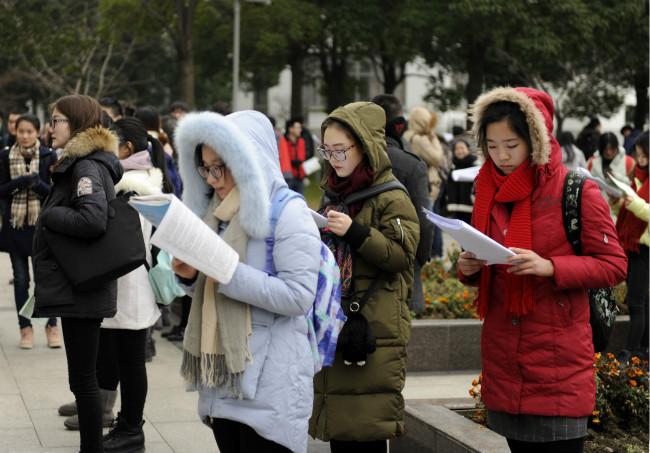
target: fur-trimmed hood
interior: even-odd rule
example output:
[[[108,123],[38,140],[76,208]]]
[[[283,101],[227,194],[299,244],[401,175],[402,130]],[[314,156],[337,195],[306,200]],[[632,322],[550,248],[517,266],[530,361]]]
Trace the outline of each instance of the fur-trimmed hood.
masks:
[[[554,108],[552,98],[546,93],[535,89],[523,87],[514,88],[508,87],[498,87],[480,96],[470,108],[470,118],[474,125],[472,130],[474,137],[478,137],[478,128],[482,117],[486,109],[490,104],[500,101],[506,101],[515,103],[520,107],[526,118],[529,127],[532,145],[531,156],[532,162],[540,167],[551,163],[551,156],[558,153],[561,162],[561,151],[559,145],[553,136],[553,122]],[[485,159],[490,160],[486,149],[482,149]]]
[[[101,126],[95,126],[82,131],[73,136],[66,144],[63,149],[60,158],[60,163],[56,165],[55,172],[64,172],[73,165],[76,160],[86,158],[100,163],[107,168],[114,184],[118,182],[122,176],[124,171],[118,159],[118,137],[111,131]]]
[[[431,135],[437,124],[437,115],[423,107],[416,107],[411,110],[408,119],[408,127],[407,131],[409,134],[426,135]]]
[[[198,216],[203,218],[211,200],[205,195],[210,193],[210,186],[198,173],[196,168],[195,153],[196,147],[201,144],[206,144],[216,150],[231,172],[241,194],[240,213],[240,220],[242,227],[251,238],[261,239],[267,237],[270,232],[270,195],[281,177],[279,170],[277,145],[271,124],[262,113],[251,111],[233,113],[225,117],[219,114],[210,112],[190,113],[180,121],[175,132],[175,141],[179,156],[179,169],[184,185],[183,202]]]
[[[101,126],[92,127],[78,133],[69,140],[63,149],[62,157],[77,158],[85,157],[95,151],[102,150],[113,154],[118,155],[118,137],[111,131]]]
[[[148,170],[133,170],[125,171],[121,179],[115,187],[115,193],[124,192],[134,192],[140,196],[162,194],[163,176],[161,170],[157,168],[152,168]]]

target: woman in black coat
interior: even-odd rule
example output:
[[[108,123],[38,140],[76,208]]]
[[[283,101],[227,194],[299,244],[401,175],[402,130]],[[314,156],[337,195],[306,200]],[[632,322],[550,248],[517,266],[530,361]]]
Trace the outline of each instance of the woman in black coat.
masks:
[[[62,271],[60,264],[54,257],[46,239],[46,230],[83,239],[94,239],[105,233],[108,221],[108,203],[115,197],[114,186],[121,178],[123,171],[117,156],[118,140],[112,132],[100,126],[101,108],[95,99],[81,95],[70,95],[59,99],[54,105],[51,122],[53,148],[62,149],[52,173],[52,188],[43,206],[36,228],[34,243],[35,300],[34,317],[61,316],[67,358],[70,388],[75,396],[80,423],[81,453],[102,453],[102,406],[95,372],[102,319],[115,316],[117,284],[114,280],[94,290],[81,291],[73,286]],[[103,257],[75,256],[71,254],[57,259],[87,260],[89,265]]]
[[[0,250],[9,252],[13,272],[15,304],[19,313],[28,298],[30,282],[29,267],[29,258],[32,254],[32,243],[36,221],[41,210],[41,206],[50,189],[50,168],[56,160],[56,155],[49,147],[42,145],[38,139],[38,133],[40,129],[40,121],[36,116],[27,114],[18,118],[16,122],[16,141],[13,146],[4,148],[0,153],[0,200],[2,215],[0,234]],[[20,331],[20,348],[30,350],[33,346],[33,329],[30,319],[18,315]],[[52,316],[45,327],[48,346],[52,348],[61,348],[61,341],[56,318]]]

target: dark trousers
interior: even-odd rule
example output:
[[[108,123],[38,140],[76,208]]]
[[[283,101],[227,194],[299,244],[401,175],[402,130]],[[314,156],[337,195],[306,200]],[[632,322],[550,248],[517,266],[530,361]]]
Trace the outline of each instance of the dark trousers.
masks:
[[[116,329],[100,329],[99,354],[97,364],[97,374],[98,384],[101,389],[115,391],[120,383],[121,410],[120,414],[131,425],[137,425],[141,422],[148,388],[148,383],[145,362],[145,345],[147,329],[138,330]]]
[[[648,347],[648,331],[649,279],[648,270],[649,262],[648,247],[641,245],[639,253],[628,252],[628,269],[626,302],[629,308],[630,316],[630,327],[626,345],[626,349],[636,355],[643,355]]]
[[[91,319],[69,318],[63,317],[62,322],[63,335],[68,366],[69,383],[70,389],[75,396],[79,420],[80,442],[80,453],[102,453],[102,409],[96,373],[96,368],[99,345],[101,319]]]
[[[512,453],[582,453],[584,445],[584,438],[573,439],[540,443],[542,442],[529,442],[519,441],[511,439],[507,439],[508,445]]]
[[[289,449],[276,443],[262,437],[249,426],[238,422],[226,419],[215,418],[212,422],[213,431],[220,453],[246,453],[253,452],[276,453],[292,453]]]
[[[387,453],[387,440],[382,440],[365,442],[347,441],[340,441],[332,439],[330,442],[330,451],[333,453]]]
[[[17,313],[21,310],[28,299],[29,295],[30,280],[29,265],[29,256],[13,253],[9,253],[13,271],[14,285],[14,294]],[[20,329],[32,326],[30,319],[18,315]],[[47,325],[52,326],[57,326],[57,318],[49,318]]]
[[[180,298],[182,305],[181,319],[179,326],[184,329],[188,325],[189,316],[191,308],[192,298],[189,296],[184,296]]]

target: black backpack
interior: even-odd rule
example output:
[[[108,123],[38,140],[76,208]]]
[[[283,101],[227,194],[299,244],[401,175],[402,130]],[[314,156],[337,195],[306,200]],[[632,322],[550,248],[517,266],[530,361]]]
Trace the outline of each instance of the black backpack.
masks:
[[[606,349],[613,329],[618,311],[613,292],[613,287],[588,289],[590,312],[590,322],[592,329],[592,337],[595,352],[600,352]],[[576,255],[582,255],[580,236],[581,232],[581,195],[586,178],[582,173],[571,171],[567,174],[564,184],[562,204],[563,210],[563,222],[566,236]]]

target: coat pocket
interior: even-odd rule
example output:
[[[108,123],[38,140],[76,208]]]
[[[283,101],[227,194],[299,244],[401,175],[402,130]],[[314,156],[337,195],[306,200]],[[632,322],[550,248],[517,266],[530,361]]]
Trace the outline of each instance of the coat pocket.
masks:
[[[42,253],[34,258],[35,302],[36,308],[71,305],[75,304],[71,284],[65,276],[60,266],[51,256],[47,256],[47,252],[40,252]]]

